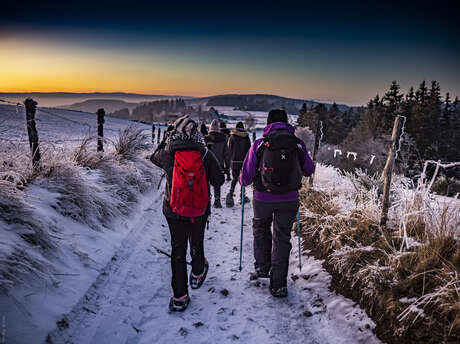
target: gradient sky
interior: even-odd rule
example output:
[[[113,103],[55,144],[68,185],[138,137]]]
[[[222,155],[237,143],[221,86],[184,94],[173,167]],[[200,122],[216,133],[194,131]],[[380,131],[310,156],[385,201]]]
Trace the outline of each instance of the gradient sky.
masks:
[[[225,93],[268,93],[300,98],[339,102],[354,105],[364,104],[377,93],[382,94],[393,80],[397,80],[405,91],[411,85],[417,86],[422,80],[439,80],[443,91],[460,96],[460,42],[455,2],[408,2],[404,5],[390,2],[370,4],[328,1],[327,4],[289,1],[227,2],[169,2],[165,3],[128,1],[123,2],[81,1],[70,3],[51,1],[30,2],[3,0],[0,18],[0,92],[62,91],[83,92],[99,92],[120,91],[153,94],[209,95]]]

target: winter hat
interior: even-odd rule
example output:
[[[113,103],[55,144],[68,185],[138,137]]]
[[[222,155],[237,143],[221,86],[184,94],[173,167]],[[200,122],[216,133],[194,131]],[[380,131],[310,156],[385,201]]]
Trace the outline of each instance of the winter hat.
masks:
[[[191,136],[197,129],[197,124],[194,120],[190,119],[188,115],[186,115],[179,118],[175,121],[173,125],[176,130],[177,131],[188,136]]]
[[[219,131],[219,124],[218,120],[214,119],[211,123],[210,127],[210,131]]]
[[[269,113],[267,119],[267,124],[269,124],[277,122],[288,122],[288,119],[286,111],[282,109],[271,109]]]
[[[244,126],[242,122],[240,121],[236,124],[236,128],[243,129],[244,129]]]
[[[168,137],[168,142],[175,141],[193,141],[200,144],[204,145],[204,141],[203,137],[199,131],[197,130],[198,124],[187,115],[179,118],[173,123],[174,129]]]

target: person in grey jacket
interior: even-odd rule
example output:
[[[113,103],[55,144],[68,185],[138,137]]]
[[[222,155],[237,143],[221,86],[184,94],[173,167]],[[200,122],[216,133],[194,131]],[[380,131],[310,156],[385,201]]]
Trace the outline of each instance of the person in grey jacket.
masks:
[[[214,154],[218,160],[220,165],[221,169],[225,172],[229,171],[230,163],[230,156],[227,144],[227,138],[225,134],[220,131],[219,127],[219,123],[216,119],[211,122],[209,134],[205,137],[205,141],[207,146]],[[222,208],[221,201],[221,192],[220,187],[214,187],[214,195],[215,199],[214,203],[214,207],[218,208]]]

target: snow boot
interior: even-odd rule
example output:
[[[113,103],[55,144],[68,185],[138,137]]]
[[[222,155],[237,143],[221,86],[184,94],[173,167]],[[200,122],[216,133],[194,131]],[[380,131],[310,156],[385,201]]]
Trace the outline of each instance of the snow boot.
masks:
[[[215,199],[214,203],[214,207],[217,208],[222,208],[222,205],[220,199]]]
[[[233,195],[234,194],[230,193],[228,195],[227,193],[226,200],[226,207],[230,208],[234,206],[234,202]]]
[[[246,204],[250,202],[250,200],[246,195],[244,198],[244,203]],[[241,196],[240,199],[240,204],[242,204],[241,200]]]
[[[273,297],[282,298],[283,298],[288,296],[288,292],[287,287],[273,288],[270,284],[269,288],[270,292]]]
[[[255,272],[254,272],[250,274],[250,280],[255,280],[259,278],[270,278],[270,271],[263,271],[257,268],[256,267]]]
[[[190,302],[190,298],[188,295],[184,295],[186,296],[179,299],[175,299],[173,296],[170,300],[169,306],[169,310],[172,312],[182,312],[186,310]]]
[[[209,265],[207,260],[205,260],[203,273],[199,276],[198,277],[193,275],[193,273],[190,273],[190,285],[192,289],[199,289],[205,280],[209,269]]]

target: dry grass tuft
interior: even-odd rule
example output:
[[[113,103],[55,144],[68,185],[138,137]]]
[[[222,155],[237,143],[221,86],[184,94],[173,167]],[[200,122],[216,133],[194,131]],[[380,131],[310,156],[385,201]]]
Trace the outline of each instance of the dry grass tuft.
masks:
[[[444,342],[460,340],[460,279],[460,243],[459,239],[460,217],[460,205],[458,200],[436,199],[428,192],[429,186],[421,183],[416,189],[407,179],[395,177],[391,192],[393,204],[388,227],[379,227],[380,205],[379,194],[380,178],[367,176],[361,171],[345,175],[353,184],[354,192],[336,187],[329,189],[315,189],[305,186],[300,192],[303,233],[322,251],[321,255],[337,276],[351,289],[361,288],[362,292],[357,295],[360,302],[372,313],[375,307],[387,313],[379,316],[390,320],[398,337],[410,342],[425,341],[430,338],[429,342]]]
[[[103,157],[97,153],[92,138],[86,138],[76,147],[65,148],[48,143],[41,145],[42,157],[39,169],[34,171],[30,162],[30,151],[27,145],[0,140],[0,236],[2,240],[0,247],[0,293],[6,293],[15,285],[28,283],[30,274],[42,279],[53,281],[51,274],[52,265],[49,259],[56,253],[57,247],[53,232],[58,231],[47,218],[43,218],[30,206],[27,197],[27,186],[32,183],[36,186],[58,194],[51,201],[50,205],[56,212],[77,222],[82,223],[95,230],[102,230],[109,227],[114,218],[122,214],[126,215],[130,213],[140,194],[150,190],[157,177],[154,168],[144,159],[137,158],[138,151],[150,145],[144,143],[145,136],[140,129],[129,127],[123,131],[115,144],[115,153],[105,153]]]
[[[143,129],[140,128],[133,124],[120,131],[118,136],[114,143],[115,153],[124,159],[128,160],[132,160],[136,157],[138,152],[147,149],[151,147],[151,143],[149,140],[149,135],[146,134]]]

